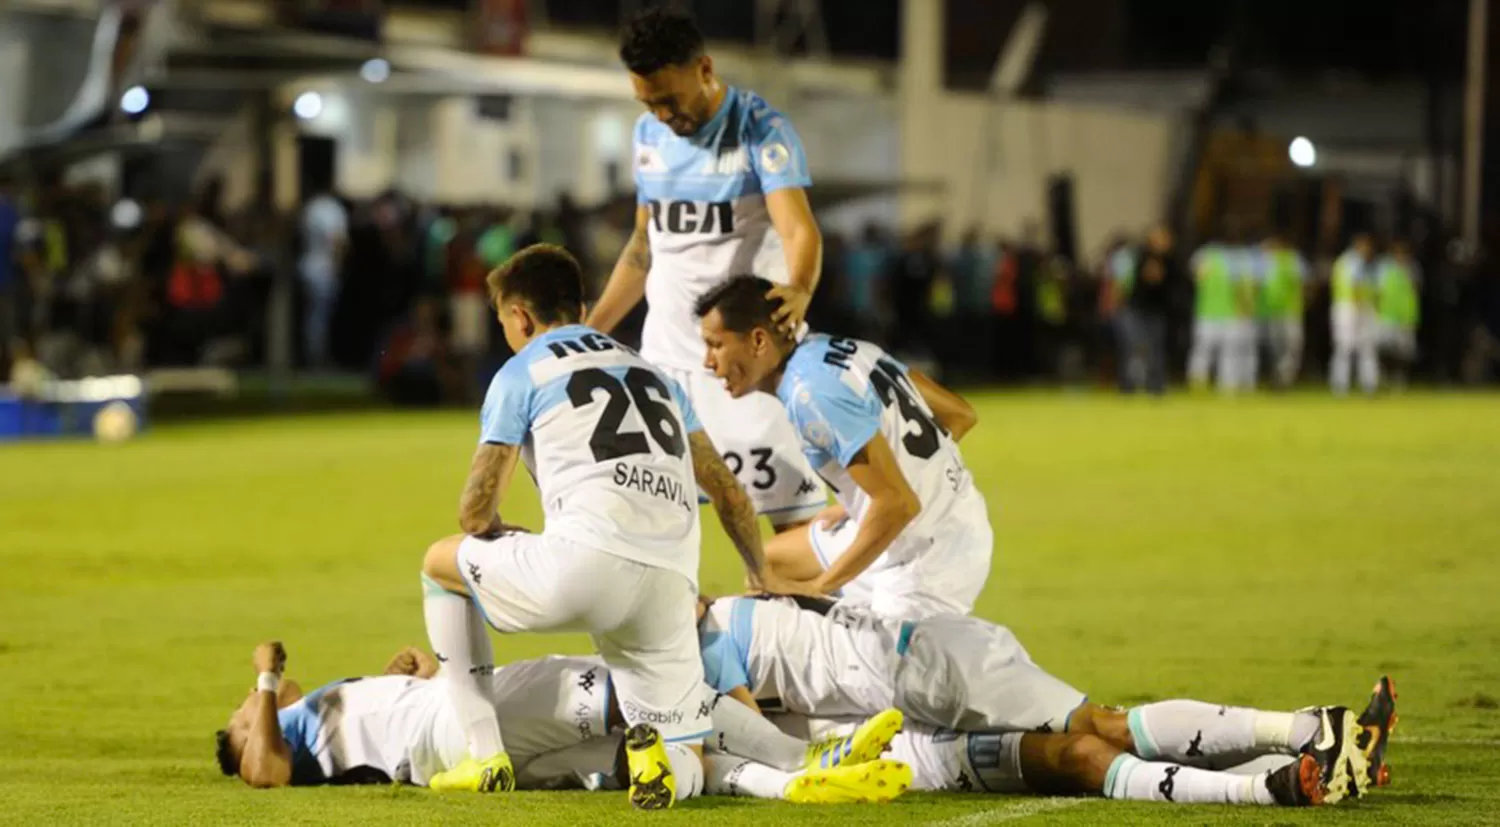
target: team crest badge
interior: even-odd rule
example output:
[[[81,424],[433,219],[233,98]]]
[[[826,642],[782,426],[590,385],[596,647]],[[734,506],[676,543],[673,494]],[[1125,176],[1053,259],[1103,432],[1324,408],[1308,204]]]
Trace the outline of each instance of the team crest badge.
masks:
[[[778,142],[764,145],[760,151],[761,166],[769,173],[774,174],[780,173],[786,169],[790,160],[790,153],[786,145]]]
[[[810,422],[804,428],[804,434],[808,442],[821,449],[826,449],[832,446],[832,433],[828,426],[821,422]]]

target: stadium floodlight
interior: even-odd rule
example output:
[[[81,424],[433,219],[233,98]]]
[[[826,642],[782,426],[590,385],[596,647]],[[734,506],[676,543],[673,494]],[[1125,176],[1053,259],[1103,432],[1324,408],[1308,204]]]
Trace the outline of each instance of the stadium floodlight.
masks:
[[[391,67],[388,61],[382,58],[372,58],[364,63],[360,70],[361,77],[366,81],[372,84],[382,83],[390,77]]]
[[[121,230],[132,230],[139,227],[143,218],[143,210],[137,202],[129,198],[125,198],[116,202],[113,206],[110,213],[111,221],[114,227]]]
[[[1295,166],[1302,168],[1310,168],[1316,163],[1317,155],[1316,149],[1311,140],[1305,137],[1299,136],[1291,141],[1288,152],[1290,159]]]
[[[300,120],[312,120],[316,118],[323,112],[324,104],[322,96],[316,91],[306,91],[297,96],[293,105],[293,112]]]
[[[142,113],[150,106],[150,94],[144,87],[137,85],[129,88],[122,94],[119,105],[122,111],[128,115],[134,116]]]

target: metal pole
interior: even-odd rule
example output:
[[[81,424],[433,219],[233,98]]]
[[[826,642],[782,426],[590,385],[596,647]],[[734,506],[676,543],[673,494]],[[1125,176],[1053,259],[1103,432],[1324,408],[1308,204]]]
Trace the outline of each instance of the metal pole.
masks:
[[[1475,250],[1479,242],[1480,230],[1482,144],[1484,124],[1484,108],[1486,92],[1488,0],[1471,0],[1468,30],[1467,76],[1465,103],[1463,209],[1463,236],[1470,250]]]

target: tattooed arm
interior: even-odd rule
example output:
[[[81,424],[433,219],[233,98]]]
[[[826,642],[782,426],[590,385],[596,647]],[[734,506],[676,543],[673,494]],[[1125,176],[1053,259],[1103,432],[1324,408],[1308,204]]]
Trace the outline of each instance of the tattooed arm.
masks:
[[[746,491],[724,462],[705,432],[700,430],[689,434],[689,440],[696,481],[712,502],[721,523],[742,558],[749,576],[754,584],[765,587],[769,575],[755,510]]]
[[[520,454],[520,447],[516,445],[489,443],[481,443],[475,451],[469,474],[461,495],[459,511],[459,523],[463,533],[488,538],[496,535],[504,528],[498,512],[501,494],[508,485]]]
[[[606,333],[611,332],[645,295],[645,284],[651,261],[648,227],[650,219],[649,208],[638,205],[634,229],[622,252],[598,301],[584,324]]]

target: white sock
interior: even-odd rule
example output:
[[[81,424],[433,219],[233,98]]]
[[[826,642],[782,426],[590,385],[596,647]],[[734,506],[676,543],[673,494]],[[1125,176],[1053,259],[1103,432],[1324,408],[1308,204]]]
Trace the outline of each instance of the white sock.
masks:
[[[1247,804],[1272,805],[1276,803],[1266,786],[1265,775],[1246,776],[1200,769],[1162,762],[1147,762],[1128,754],[1121,754],[1111,765],[1107,774],[1103,792],[1107,798],[1142,801],[1163,801],[1187,804]]]
[[[705,754],[704,760],[706,772],[705,792],[710,795],[740,796],[767,799],[782,799],[787,785],[794,779],[795,775],[740,757],[721,754]]]
[[[767,719],[745,705],[729,697],[720,697],[713,710],[712,721],[713,730],[706,743],[719,752],[750,759],[789,772],[801,771],[805,763],[807,743],[784,733]]]
[[[1132,708],[1128,714],[1128,723],[1135,745],[1135,754],[1146,759],[1165,759],[1191,766],[1227,766],[1267,752],[1296,752],[1317,732],[1318,720],[1313,714],[1267,712],[1241,707],[1222,706],[1189,700],[1171,700]]]
[[[424,574],[422,578],[424,615],[431,645],[442,667],[437,678],[445,682],[450,700],[465,734],[471,758],[483,760],[505,751],[495,710],[482,682],[493,670],[492,653],[487,662],[475,662],[475,655],[485,655],[491,647],[481,619],[468,598],[447,591]],[[476,641],[474,631],[476,618],[483,643]]]
[[[698,796],[703,793],[705,780],[704,766],[698,755],[685,745],[677,743],[668,743],[665,748],[673,774],[676,780],[676,800],[684,800]]]

